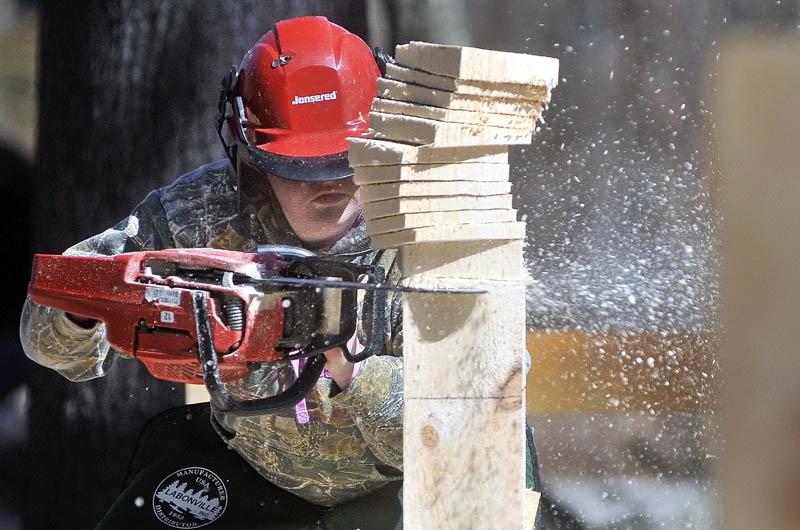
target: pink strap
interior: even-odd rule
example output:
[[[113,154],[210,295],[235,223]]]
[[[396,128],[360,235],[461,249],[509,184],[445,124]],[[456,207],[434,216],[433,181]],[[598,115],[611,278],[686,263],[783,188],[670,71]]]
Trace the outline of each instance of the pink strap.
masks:
[[[310,419],[305,398],[304,397],[295,407],[296,420],[300,424],[304,424],[308,423]],[[304,359],[295,359],[290,362],[292,366],[296,377],[299,377],[299,374],[307,359],[303,358]]]
[[[306,400],[302,399],[295,407],[295,411],[297,422],[300,424],[307,424],[310,420],[310,416],[308,412]],[[306,357],[301,359],[295,359],[291,361],[295,377],[299,377],[300,372],[303,368],[307,361]],[[330,379],[333,377],[328,370],[324,368],[320,377]]]

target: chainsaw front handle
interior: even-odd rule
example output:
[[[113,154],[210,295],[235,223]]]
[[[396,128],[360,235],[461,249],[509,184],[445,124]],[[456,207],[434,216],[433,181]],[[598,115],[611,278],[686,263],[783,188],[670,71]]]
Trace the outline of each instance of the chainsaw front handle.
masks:
[[[341,347],[345,357],[351,363],[360,362],[373,355],[379,355],[384,348],[386,323],[386,290],[367,290],[365,296],[363,308],[370,311],[368,337],[364,350],[357,354],[352,354],[346,344]],[[366,268],[369,272],[370,283],[380,285],[385,283],[385,274],[382,267],[374,266]]]

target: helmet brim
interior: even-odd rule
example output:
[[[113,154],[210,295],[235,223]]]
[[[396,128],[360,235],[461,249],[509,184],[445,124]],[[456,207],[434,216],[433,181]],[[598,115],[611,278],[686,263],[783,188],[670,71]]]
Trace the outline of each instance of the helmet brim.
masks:
[[[349,166],[348,151],[324,155],[307,157],[284,155],[269,152],[254,146],[247,146],[249,163],[259,170],[288,180],[308,182],[317,182],[335,180],[352,177],[355,171]]]

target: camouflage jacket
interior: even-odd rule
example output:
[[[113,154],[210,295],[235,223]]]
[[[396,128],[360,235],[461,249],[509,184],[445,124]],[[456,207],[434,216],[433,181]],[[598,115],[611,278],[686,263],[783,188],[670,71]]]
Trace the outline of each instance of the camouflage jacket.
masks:
[[[402,363],[399,296],[390,301],[385,355],[368,358],[347,389],[339,389],[332,379],[323,376],[306,399],[307,419],[294,411],[249,418],[234,417],[214,411],[219,423],[236,434],[226,442],[251,464],[266,479],[317,505],[332,506],[368,493],[389,482],[402,478]],[[226,160],[199,167],[167,187],[153,191],[119,224],[70,248],[66,253],[111,255],[123,252],[167,248],[209,247],[243,251],[265,243],[302,246],[284,218],[267,182],[239,182]],[[104,375],[118,355],[107,343],[103,324],[87,330],[76,325],[61,312],[27,301],[23,310],[20,332],[26,354],[38,363],[53,368],[71,380],[80,381]],[[292,380],[293,370],[289,363],[277,363],[229,386],[233,394],[255,396],[270,395]],[[330,254],[349,253],[370,248],[362,219],[348,234],[326,251]],[[377,251],[354,260],[384,265],[388,276],[397,278],[393,252]]]

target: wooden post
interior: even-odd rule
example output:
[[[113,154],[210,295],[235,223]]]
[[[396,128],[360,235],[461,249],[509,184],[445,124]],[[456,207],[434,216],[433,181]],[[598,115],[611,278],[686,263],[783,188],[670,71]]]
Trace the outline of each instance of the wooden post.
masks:
[[[557,59],[414,42],[397,48],[398,64],[389,66],[387,78],[379,81],[378,94],[369,117],[374,139],[351,140],[350,164],[355,168],[355,182],[360,185],[369,234],[377,248],[399,248],[399,261],[406,285],[435,289],[468,288],[486,291],[482,294],[406,294],[404,300],[404,527],[408,529],[531,529],[539,495],[525,490],[525,412],[523,359],[525,343],[525,287],[527,276],[522,253],[526,230],[511,207],[506,144],[529,144],[542,107],[557,79]]]
[[[724,223],[723,289],[726,320],[722,355],[724,382],[722,399],[724,454],[723,462],[724,520],[722,528],[734,530],[742,529],[787,530],[797,528],[800,517],[800,383],[800,327],[798,321],[800,242],[800,177],[800,152],[796,146],[800,137],[800,39],[767,40],[749,37],[727,43],[721,55],[714,112],[717,125]]]
[[[410,285],[438,288],[467,287],[487,290],[485,295],[407,294],[404,303],[405,412],[404,419],[404,523],[408,529],[437,528],[447,529],[522,528],[524,517],[525,424],[523,360],[525,336],[525,278],[522,257],[522,239],[506,241],[467,242],[422,244],[401,247],[401,264]]]

